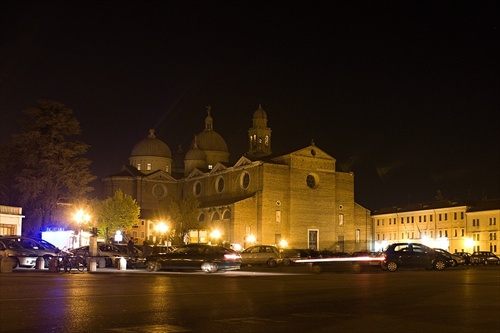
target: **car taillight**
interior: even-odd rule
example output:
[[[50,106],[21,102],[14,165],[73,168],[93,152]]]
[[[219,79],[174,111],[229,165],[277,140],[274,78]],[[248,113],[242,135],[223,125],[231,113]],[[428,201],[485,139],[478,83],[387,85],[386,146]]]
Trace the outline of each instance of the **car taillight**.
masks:
[[[237,254],[225,254],[224,257],[224,259],[229,260],[234,260],[241,259],[241,256]]]

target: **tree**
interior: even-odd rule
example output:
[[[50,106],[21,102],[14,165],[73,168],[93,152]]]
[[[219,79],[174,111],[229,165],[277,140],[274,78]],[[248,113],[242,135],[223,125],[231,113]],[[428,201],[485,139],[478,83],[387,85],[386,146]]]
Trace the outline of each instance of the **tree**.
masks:
[[[9,176],[7,188],[15,191],[14,195],[10,194],[9,198],[15,198],[12,203],[21,206],[26,217],[23,223],[23,234],[36,235],[44,228],[51,225],[52,219],[61,208],[61,204],[70,203],[84,196],[93,189],[88,184],[96,178],[89,170],[90,161],[82,156],[88,151],[88,145],[73,139],[81,134],[80,126],[71,109],[58,102],[50,100],[40,100],[35,107],[28,109],[23,112],[26,118],[22,123],[23,131],[12,136],[12,142],[1,152],[6,152],[4,156],[15,156],[15,160],[7,167]]]
[[[188,196],[183,199],[179,200],[170,200],[167,206],[168,213],[173,224],[171,228],[170,236],[174,238],[176,244],[182,243],[182,239],[185,233],[190,229],[194,229],[199,228],[198,216],[199,214],[198,208],[200,203],[194,196]]]
[[[137,223],[140,212],[140,207],[132,197],[122,192],[122,190],[118,189],[113,196],[106,199],[97,204],[95,210],[98,223],[98,229],[100,233],[105,235],[107,240],[109,234],[115,234],[116,230],[125,231],[130,229]]]

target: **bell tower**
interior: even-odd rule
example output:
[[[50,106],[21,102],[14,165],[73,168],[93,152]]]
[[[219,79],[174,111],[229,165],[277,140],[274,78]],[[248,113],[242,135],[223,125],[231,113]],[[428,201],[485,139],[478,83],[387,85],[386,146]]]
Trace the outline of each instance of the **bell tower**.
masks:
[[[261,104],[259,104],[258,109],[254,112],[253,117],[253,126],[248,130],[249,146],[248,155],[254,157],[261,157],[270,155],[272,153],[271,146],[271,129],[267,125],[267,116],[266,112],[262,108]]]

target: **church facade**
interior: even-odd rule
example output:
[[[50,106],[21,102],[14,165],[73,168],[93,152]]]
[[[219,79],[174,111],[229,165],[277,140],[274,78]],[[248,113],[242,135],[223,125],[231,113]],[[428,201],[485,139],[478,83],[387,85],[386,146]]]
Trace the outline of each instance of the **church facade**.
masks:
[[[229,161],[229,153],[226,142],[220,134],[215,131],[210,107],[208,107],[204,130],[194,136],[188,151],[172,153],[168,145],[157,138],[152,129],[148,137],[133,147],[128,165],[124,165],[122,170],[103,179],[103,197],[110,197],[118,188],[134,198],[142,209],[138,223],[130,233],[138,243],[155,237],[155,227],[161,218],[158,213],[167,203],[169,199],[181,200],[189,196],[195,197],[200,204],[196,214],[198,229],[189,231],[190,242],[212,242],[211,233],[217,230],[219,243],[239,244],[244,247],[254,244],[273,244],[280,246],[285,242],[288,247],[347,252],[370,250],[372,242],[372,231],[370,211],[354,202],[354,173],[336,171],[336,160],[312,142],[309,146],[303,147],[285,154],[273,155],[271,143],[271,130],[267,125],[267,114],[260,105],[252,117],[252,126],[248,131],[248,152],[231,165]]]

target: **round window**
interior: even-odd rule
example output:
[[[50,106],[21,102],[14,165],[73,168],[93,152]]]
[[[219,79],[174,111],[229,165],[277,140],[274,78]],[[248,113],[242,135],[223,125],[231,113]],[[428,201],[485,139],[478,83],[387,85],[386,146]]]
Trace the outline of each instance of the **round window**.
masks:
[[[225,183],[224,184],[224,179],[223,177],[219,177],[217,180],[216,185],[216,189],[217,193],[221,193],[224,189]]]
[[[319,178],[316,174],[310,173],[312,174],[307,175],[306,180],[307,186],[312,189],[314,189],[318,187],[319,185]]]
[[[248,172],[243,172],[240,178],[240,185],[242,189],[247,189],[249,187],[250,181],[250,176]]]
[[[194,185],[193,190],[195,196],[199,196],[201,193],[201,184],[198,180]]]
[[[153,186],[152,193],[154,198],[159,199],[165,197],[167,194],[167,189],[165,185],[161,184],[157,184]]]

